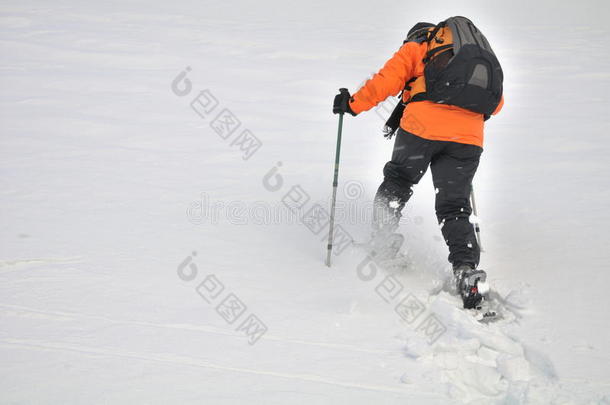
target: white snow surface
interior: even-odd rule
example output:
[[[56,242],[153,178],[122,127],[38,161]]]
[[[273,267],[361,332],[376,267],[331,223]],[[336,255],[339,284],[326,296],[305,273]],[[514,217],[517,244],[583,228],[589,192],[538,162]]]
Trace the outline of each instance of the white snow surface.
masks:
[[[126,1],[93,2],[73,1],[2,1],[0,16],[0,404],[208,403],[213,404],[461,404],[610,404],[609,263],[610,103],[609,6],[601,1],[559,2],[368,2]],[[390,57],[415,21],[439,21],[453,14],[471,17],[492,43],[505,71],[505,110],[486,124],[485,150],[475,182],[484,249],[480,267],[486,270],[502,319],[490,324],[479,323],[445,287],[449,271],[446,249],[433,213],[434,190],[428,173],[418,186],[401,223],[407,265],[371,274],[360,248],[348,247],[325,267],[326,228],[315,234],[283,205],[306,193],[305,211],[317,203],[328,210],[338,117],[331,114],[331,101],[339,86],[354,90]],[[393,146],[381,137],[382,111],[345,117],[338,197],[340,209],[361,213],[369,206]],[[337,223],[357,241],[370,233],[366,218],[338,214]],[[239,120],[241,126],[224,140],[210,125],[224,107]],[[198,115],[190,105],[202,91],[219,102],[209,114]],[[246,128],[263,144],[247,159],[238,138]],[[402,319],[394,309],[403,299],[421,309],[418,319]],[[253,314],[267,327],[266,332],[248,336],[242,325]],[[184,80],[172,91],[172,81],[188,67],[190,90]],[[222,312],[229,302],[237,303],[236,312]]]

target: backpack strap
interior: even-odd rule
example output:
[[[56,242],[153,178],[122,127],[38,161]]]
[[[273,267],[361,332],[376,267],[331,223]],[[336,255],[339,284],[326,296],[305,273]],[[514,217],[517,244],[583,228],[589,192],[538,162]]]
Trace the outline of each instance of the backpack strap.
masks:
[[[442,44],[444,39],[436,37],[440,30],[448,26],[447,19],[437,24],[433,30],[429,31],[426,40],[429,49],[432,41],[436,41],[437,44]],[[423,63],[425,64],[429,62],[433,56],[440,52],[448,49],[453,47],[453,43],[449,44],[446,44],[434,47],[427,52],[425,58],[424,56]]]
[[[447,44],[434,48],[427,52],[425,57],[423,60],[424,63],[428,63],[432,57],[436,54],[440,52],[448,49],[453,48],[453,44]]]
[[[392,113],[386,122],[383,129],[384,137],[387,139],[391,139],[394,134],[399,127],[402,116],[405,108],[408,103],[412,101],[410,98],[407,102],[403,102],[403,92],[412,90],[410,84],[414,82],[418,77],[413,77],[405,83],[405,87],[398,97],[399,97],[399,101],[395,107]]]
[[[413,77],[405,83],[405,86],[403,90],[400,95],[401,98],[405,90],[411,90],[411,88],[410,84],[414,82],[417,78],[418,77]]]
[[[429,43],[434,39],[440,30],[442,28],[446,26],[448,22],[444,21],[436,25],[436,27],[432,30],[428,32],[426,42]]]

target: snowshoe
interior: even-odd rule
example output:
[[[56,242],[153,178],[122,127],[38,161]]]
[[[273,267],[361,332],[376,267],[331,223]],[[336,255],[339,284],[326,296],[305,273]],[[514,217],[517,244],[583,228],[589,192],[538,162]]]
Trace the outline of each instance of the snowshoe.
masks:
[[[463,302],[463,307],[466,309],[482,309],[483,303],[487,298],[489,291],[489,286],[486,281],[486,271],[474,269],[468,266],[460,266],[454,270],[454,275],[456,283],[456,290],[461,295]]]

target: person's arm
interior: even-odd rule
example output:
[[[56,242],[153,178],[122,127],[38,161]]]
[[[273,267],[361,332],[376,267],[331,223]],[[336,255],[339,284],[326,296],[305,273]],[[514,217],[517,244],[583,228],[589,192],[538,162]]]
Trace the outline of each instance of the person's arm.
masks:
[[[350,101],[349,106],[355,114],[369,110],[390,96],[395,96],[404,88],[406,81],[414,76],[417,65],[423,57],[421,44],[413,42],[407,42],[397,51],[391,59],[387,61],[383,68],[369,80],[365,84],[360,90],[353,95]]]

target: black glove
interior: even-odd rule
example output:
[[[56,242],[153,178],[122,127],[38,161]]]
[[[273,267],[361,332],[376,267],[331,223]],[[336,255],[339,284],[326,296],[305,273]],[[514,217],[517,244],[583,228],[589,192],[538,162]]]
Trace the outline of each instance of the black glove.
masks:
[[[348,113],[354,116],[358,115],[352,111],[349,104],[351,97],[349,92],[346,88],[341,88],[340,93],[335,96],[333,106],[333,114],[341,114]]]

